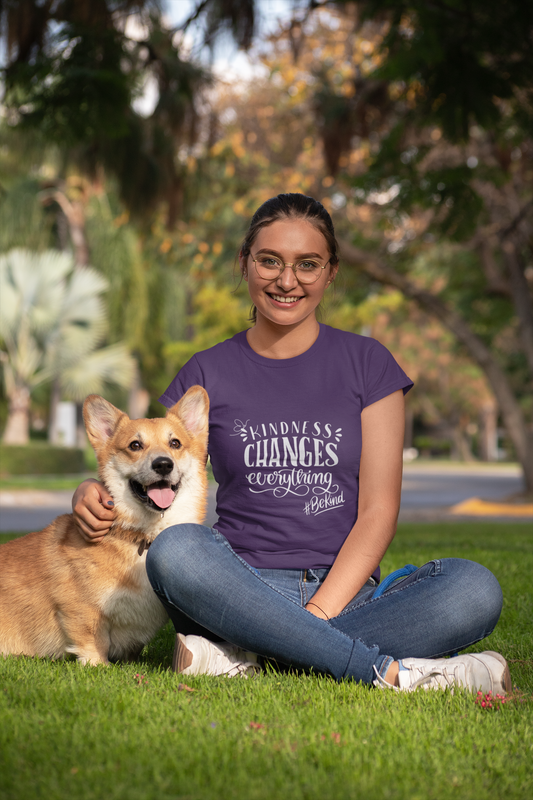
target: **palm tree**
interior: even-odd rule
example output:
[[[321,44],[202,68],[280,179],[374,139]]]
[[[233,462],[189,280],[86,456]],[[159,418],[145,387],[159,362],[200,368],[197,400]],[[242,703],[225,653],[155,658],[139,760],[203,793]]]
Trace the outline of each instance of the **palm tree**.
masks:
[[[134,376],[135,362],[123,344],[101,347],[107,328],[105,307],[101,296],[107,287],[105,279],[91,267],[76,267],[72,255],[54,249],[39,253],[17,248],[0,257],[0,339],[4,343],[1,353],[8,406],[8,418],[3,438],[5,444],[27,444],[29,437],[29,416],[31,392],[40,384],[56,380],[64,397],[79,402],[89,393],[102,393],[107,383],[129,388]]]

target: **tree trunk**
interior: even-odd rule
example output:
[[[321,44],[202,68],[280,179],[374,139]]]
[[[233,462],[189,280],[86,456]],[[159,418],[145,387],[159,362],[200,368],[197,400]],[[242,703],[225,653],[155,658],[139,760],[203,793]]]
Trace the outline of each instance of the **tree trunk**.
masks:
[[[30,392],[27,386],[17,386],[10,394],[8,398],[8,417],[2,440],[4,444],[11,445],[26,445],[29,441],[29,423],[30,401]]]
[[[57,411],[58,405],[61,399],[61,393],[59,379],[57,376],[52,382],[50,400],[49,423],[48,439],[51,444],[56,445],[61,444],[59,437],[57,422]]]
[[[483,405],[480,415],[480,453],[482,461],[493,461],[497,460],[498,454],[497,427],[497,408],[495,403],[489,402]]]
[[[339,241],[342,256],[347,262],[364,271],[374,280],[382,284],[393,286],[399,290],[407,297],[414,300],[425,310],[440,320],[456,337],[465,346],[473,360],[481,367],[488,380],[499,406],[507,433],[514,446],[517,457],[522,467],[527,492],[533,492],[533,432],[529,432],[523,412],[514,395],[506,375],[484,342],[473,332],[468,323],[439,297],[419,287],[403,275],[397,272],[378,257],[362,250],[345,241]]]
[[[533,305],[531,301],[531,295],[524,268],[514,243],[506,241],[503,246],[504,258],[510,281],[511,291],[519,323],[520,336],[523,350],[527,359],[531,376],[533,377]]]

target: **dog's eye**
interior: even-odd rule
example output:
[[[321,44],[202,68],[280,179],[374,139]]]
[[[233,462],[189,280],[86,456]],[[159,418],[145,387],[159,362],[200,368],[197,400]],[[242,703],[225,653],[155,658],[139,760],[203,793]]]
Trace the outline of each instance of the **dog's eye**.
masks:
[[[134,440],[136,441],[131,442],[129,446],[129,450],[136,451],[141,450],[143,449],[142,444],[140,441]]]
[[[179,449],[181,446],[181,442],[177,439],[172,439],[170,442],[170,447],[175,449]]]

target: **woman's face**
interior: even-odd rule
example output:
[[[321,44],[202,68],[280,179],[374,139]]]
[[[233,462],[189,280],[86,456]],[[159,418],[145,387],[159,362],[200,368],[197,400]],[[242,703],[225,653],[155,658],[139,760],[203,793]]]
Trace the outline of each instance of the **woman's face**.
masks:
[[[328,265],[313,284],[300,284],[292,268],[287,266],[284,271],[273,279],[263,278],[258,275],[252,257],[256,258],[260,255],[268,254],[276,256],[286,263],[295,263],[305,259],[312,259],[324,264],[329,261],[330,255],[324,235],[309,222],[303,219],[279,220],[261,229],[251,247],[251,254],[240,259],[244,277],[248,284],[249,294],[257,310],[257,322],[262,317],[272,323],[282,325],[295,325],[313,315],[322,299],[326,288],[336,275],[338,265]]]

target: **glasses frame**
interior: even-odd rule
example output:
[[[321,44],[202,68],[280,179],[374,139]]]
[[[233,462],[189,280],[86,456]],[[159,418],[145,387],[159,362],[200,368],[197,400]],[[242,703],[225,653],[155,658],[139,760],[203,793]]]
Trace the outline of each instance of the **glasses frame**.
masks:
[[[254,263],[254,266],[259,278],[263,280],[277,280],[283,273],[287,267],[291,268],[298,282],[304,285],[309,285],[315,283],[320,279],[322,272],[318,273],[315,279],[311,281],[302,281],[297,272],[297,267],[300,262],[285,262],[277,256],[270,256],[275,260],[280,261],[282,266],[279,267],[277,276],[270,278],[264,277],[260,273],[257,264],[258,259],[254,258],[251,253],[249,253],[250,257]],[[331,261],[331,256],[323,266],[318,265],[323,272]],[[304,262],[306,259],[302,259]]]

